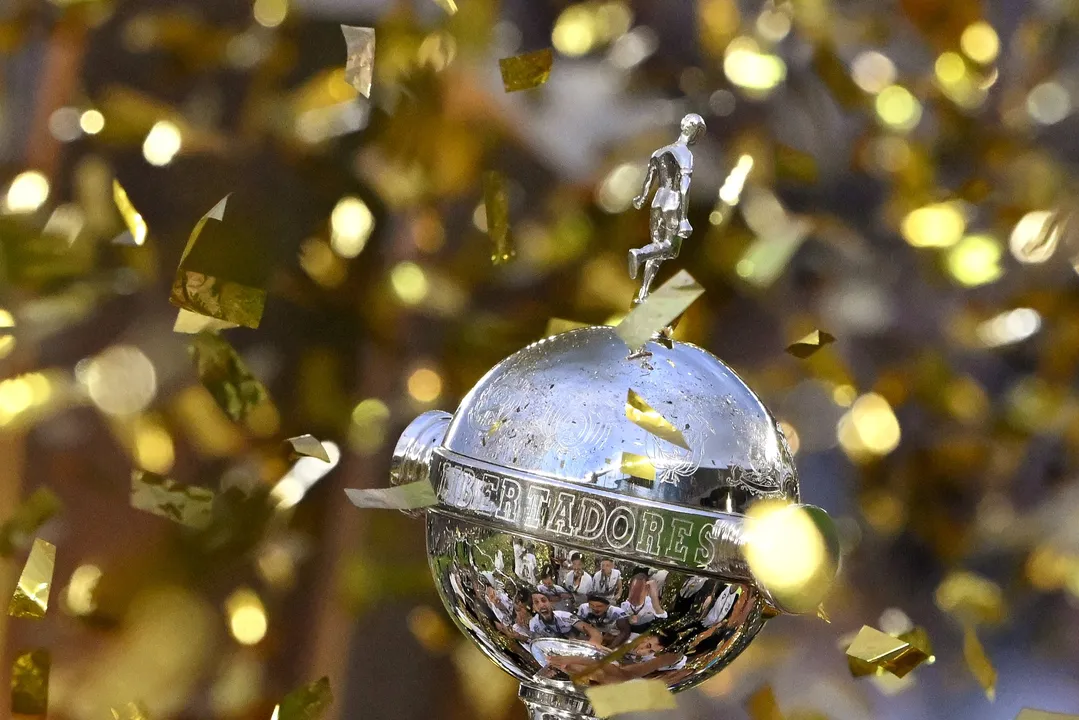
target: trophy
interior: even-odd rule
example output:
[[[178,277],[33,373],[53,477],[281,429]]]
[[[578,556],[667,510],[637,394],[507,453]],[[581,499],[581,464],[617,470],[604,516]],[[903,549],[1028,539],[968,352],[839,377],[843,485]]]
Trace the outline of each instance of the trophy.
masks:
[[[719,672],[746,648],[770,616],[810,608],[791,605],[754,571],[748,552],[753,534],[746,512],[760,500],[811,511],[816,520],[828,517],[820,509],[799,505],[799,483],[789,447],[775,420],[752,390],[719,359],[699,347],[673,340],[662,330],[642,349],[631,351],[611,327],[588,327],[559,334],[529,345],[496,365],[467,394],[454,414],[431,410],[409,424],[395,447],[390,476],[394,485],[429,480],[439,501],[425,509],[429,563],[439,594],[454,622],[488,657],[521,682],[520,695],[533,720],[590,720],[596,716],[585,691],[590,686],[643,678],[660,680],[673,692],[692,687]],[[634,303],[645,302],[660,262],[674,257],[691,230],[685,214],[693,160],[689,148],[705,129],[699,115],[685,117],[678,140],[652,154],[638,208],[656,183],[651,210],[651,243],[629,253],[631,276],[644,266],[643,285]],[[828,581],[838,562],[837,543],[827,542]],[[645,417],[632,421],[630,407],[637,399]],[[649,417],[668,431],[649,431]]]

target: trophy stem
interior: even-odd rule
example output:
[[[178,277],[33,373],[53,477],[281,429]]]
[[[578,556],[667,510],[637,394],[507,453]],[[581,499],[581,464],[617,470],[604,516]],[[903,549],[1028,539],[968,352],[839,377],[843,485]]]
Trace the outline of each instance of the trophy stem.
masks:
[[[587,700],[579,695],[561,693],[539,686],[522,683],[519,693],[520,698],[527,708],[529,720],[598,720],[591,713],[591,708]]]

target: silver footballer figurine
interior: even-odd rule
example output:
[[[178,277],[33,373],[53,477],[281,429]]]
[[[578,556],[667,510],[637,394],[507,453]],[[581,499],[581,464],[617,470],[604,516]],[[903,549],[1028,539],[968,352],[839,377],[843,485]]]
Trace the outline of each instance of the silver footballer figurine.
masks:
[[[439,593],[453,621],[490,659],[521,682],[520,695],[533,720],[591,720],[596,716],[584,691],[591,685],[618,683],[638,678],[658,679],[677,693],[718,673],[744,650],[770,616],[795,610],[750,570],[746,509],[760,499],[799,504],[799,483],[789,447],[773,416],[739,377],[711,353],[690,344],[650,342],[648,357],[633,356],[611,327],[588,327],[545,338],[501,361],[467,394],[454,414],[427,411],[408,426],[395,447],[391,472],[393,484],[430,480],[439,502],[426,510],[429,563]],[[645,193],[658,173],[659,185],[652,207],[652,243],[631,253],[631,266],[645,265],[640,301],[645,299],[659,263],[677,255],[680,241],[690,233],[685,206],[693,160],[688,148],[705,129],[699,116],[687,115],[678,142],[656,152],[650,160]],[[631,390],[664,417],[685,442],[671,442],[627,418],[627,393]],[[625,458],[644,458],[654,469],[654,480],[627,474]],[[836,543],[827,544],[831,568],[838,562]],[[601,667],[595,663],[622,649]]]

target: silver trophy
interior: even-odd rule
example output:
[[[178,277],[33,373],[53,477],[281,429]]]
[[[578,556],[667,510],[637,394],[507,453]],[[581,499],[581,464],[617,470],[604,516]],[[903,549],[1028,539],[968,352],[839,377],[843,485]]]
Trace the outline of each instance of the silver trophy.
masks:
[[[497,664],[521,682],[520,695],[533,720],[589,720],[595,717],[584,688],[642,678],[662,680],[673,692],[689,688],[718,673],[748,645],[768,618],[791,609],[751,572],[747,558],[746,508],[762,498],[799,503],[799,482],[786,439],[761,400],[719,358],[692,344],[649,342],[647,355],[632,354],[610,327],[588,327],[540,340],[500,362],[467,394],[454,414],[427,411],[408,426],[395,447],[391,473],[395,485],[429,479],[440,501],[425,511],[429,561],[439,594],[455,623]],[[687,147],[703,129],[703,121],[694,114],[683,120],[680,141],[653,154],[645,193],[658,173],[659,186],[652,210],[652,243],[631,253],[630,265],[645,264],[643,300],[660,261],[674,256],[689,227],[685,214],[691,159]],[[679,446],[626,419],[627,391],[645,398],[686,440]],[[655,479],[643,480],[624,471],[625,457],[648,458]],[[835,567],[835,543],[828,546]]]

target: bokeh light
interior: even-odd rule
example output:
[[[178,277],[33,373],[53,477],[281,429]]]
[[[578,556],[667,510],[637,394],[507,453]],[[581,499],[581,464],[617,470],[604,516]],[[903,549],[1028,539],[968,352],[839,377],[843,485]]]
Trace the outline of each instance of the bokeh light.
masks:
[[[141,412],[153,401],[157,390],[157,381],[155,368],[147,356],[138,348],[131,346],[115,346],[80,364],[76,371],[78,379],[83,383],[92,401],[106,414],[121,416]]]
[[[820,523],[828,518],[821,513],[814,513],[806,508],[781,501],[763,500],[755,503],[747,509],[745,531],[746,537],[745,556],[753,575],[784,608],[799,611],[806,611],[816,607],[823,599],[837,568],[838,555],[837,547]]]
[[[994,282],[1003,275],[1003,269],[1000,265],[1002,250],[996,239],[989,235],[981,234],[973,234],[965,237],[948,251],[946,258],[947,267],[953,279],[961,285],[968,287],[973,287]]]
[[[429,288],[427,278],[422,268],[412,262],[406,261],[395,265],[390,272],[390,281],[392,289],[400,300],[407,305],[417,305],[423,302],[427,296]]]
[[[922,114],[922,107],[918,100],[905,88],[899,85],[892,85],[883,89],[877,96],[875,102],[876,113],[881,122],[886,126],[897,131],[906,132],[911,130],[919,124]]]
[[[169,164],[182,147],[182,136],[180,130],[175,124],[164,120],[156,123],[149,132],[143,144],[143,155],[147,162],[155,166],[164,166]]]
[[[422,403],[431,403],[438,399],[442,392],[442,378],[435,370],[428,367],[420,367],[411,373],[407,381],[408,394],[416,401]]]
[[[331,247],[340,257],[351,258],[358,256],[365,246],[374,228],[374,216],[363,200],[355,196],[347,196],[340,199],[331,213]]]
[[[1012,254],[1019,261],[1026,264],[1036,264],[1045,262],[1054,255],[1062,235],[1058,214],[1052,211],[1033,211],[1024,215],[1015,226],[1009,238],[1009,247]]]
[[[50,190],[49,182],[42,173],[35,171],[26,171],[16,176],[12,181],[6,194],[5,207],[9,213],[31,213],[40,208],[48,198]]]
[[[855,460],[861,460],[885,455],[891,452],[898,446],[901,436],[900,425],[891,406],[883,396],[875,393],[868,393],[856,399],[850,409],[840,418],[837,428],[837,436],[841,447],[848,456]]]
[[[15,328],[15,319],[11,312],[0,307],[0,359],[8,357],[14,350],[16,346],[16,339],[12,329]]]
[[[740,37],[731,41],[725,53],[723,66],[725,74],[731,82],[756,96],[765,96],[785,80],[787,71],[785,63],[779,56],[762,51],[757,42],[749,37]]]
[[[998,56],[1000,47],[999,38],[993,27],[985,21],[978,21],[966,27],[960,37],[960,47],[967,56],[978,63],[986,65],[992,63]]]
[[[853,80],[862,90],[875,95],[893,84],[897,76],[896,68],[893,62],[886,56],[876,51],[864,51],[856,56],[851,67]]]
[[[253,591],[247,588],[242,588],[233,592],[226,601],[226,608],[229,618],[229,628],[232,635],[238,642],[244,645],[256,645],[265,637],[268,627],[268,622],[265,609],[258,595]]]
[[[82,131],[89,135],[95,135],[101,132],[105,126],[105,117],[99,110],[91,109],[82,113],[79,119],[79,124]]]
[[[947,202],[927,205],[916,209],[906,215],[901,224],[901,232],[905,240],[913,247],[931,247],[940,248],[951,247],[960,241],[966,229],[966,222],[960,203]]]

